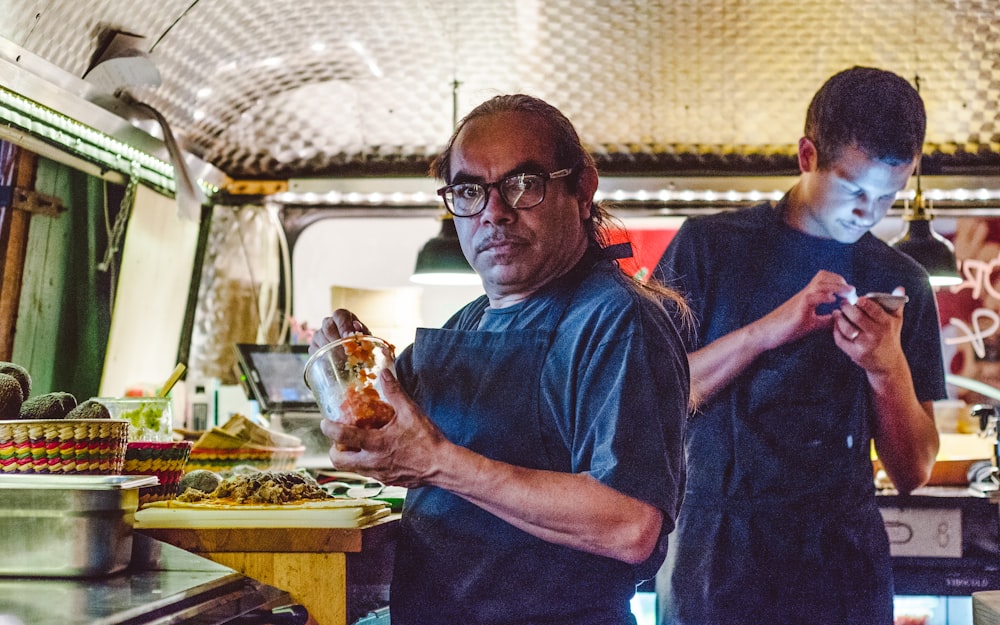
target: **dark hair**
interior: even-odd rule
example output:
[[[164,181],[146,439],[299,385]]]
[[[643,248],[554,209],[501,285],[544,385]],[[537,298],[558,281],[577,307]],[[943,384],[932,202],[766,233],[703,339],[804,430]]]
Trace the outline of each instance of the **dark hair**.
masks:
[[[915,88],[903,78],[891,72],[874,68],[856,66],[830,77],[814,96],[808,108],[804,133],[817,147],[819,168],[825,168],[837,159],[842,149],[853,145],[871,157],[893,166],[909,162],[921,153],[926,130],[926,115],[923,101]]]
[[[523,94],[498,95],[478,105],[460,121],[444,149],[431,164],[430,173],[436,178],[450,183],[450,164],[452,152],[457,136],[467,124],[477,119],[503,113],[520,113],[537,116],[549,128],[557,167],[575,167],[575,172],[566,180],[572,193],[577,191],[581,172],[588,168],[596,168],[594,158],[584,147],[572,123],[561,111],[541,99]],[[592,207],[590,217],[585,226],[590,241],[602,245],[607,244],[605,223],[610,217],[606,210],[595,203]]]
[[[555,157],[559,167],[568,167],[576,165],[581,169],[588,167],[595,167],[594,159],[584,147],[572,123],[557,108],[538,98],[523,94],[498,95],[478,105],[459,122],[445,148],[437,157],[431,165],[431,176],[450,183],[450,159],[455,140],[465,126],[476,119],[509,112],[535,115],[542,119],[551,131]],[[574,174],[571,187],[574,191],[579,177]]]
[[[537,116],[549,128],[557,167],[575,167],[573,174],[566,179],[572,193],[577,191],[581,172],[589,168],[597,169],[594,158],[586,149],[572,123],[561,111],[541,99],[525,94],[497,95],[478,105],[459,122],[444,149],[430,165],[430,174],[437,179],[450,183],[450,166],[451,156],[457,136],[467,124],[477,119],[503,113],[519,113]],[[605,247],[611,242],[609,230],[617,221],[603,205],[593,201],[589,217],[584,225],[590,244]],[[686,323],[690,320],[690,313],[683,296],[651,279],[645,283],[635,280],[631,282],[640,286],[639,290],[674,302],[675,309]]]

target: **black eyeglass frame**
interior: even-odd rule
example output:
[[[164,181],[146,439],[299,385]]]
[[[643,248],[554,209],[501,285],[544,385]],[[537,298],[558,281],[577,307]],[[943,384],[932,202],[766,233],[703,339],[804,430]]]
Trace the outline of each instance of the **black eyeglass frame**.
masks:
[[[540,177],[542,184],[542,192],[539,200],[531,205],[511,207],[517,210],[524,210],[532,208],[542,203],[546,197],[548,181],[565,177],[571,175],[577,170],[578,166],[574,166],[546,173],[537,173],[523,172],[510,175],[491,183],[478,183],[466,182],[448,185],[439,188],[436,192],[442,199],[448,212],[457,217],[473,217],[483,212],[488,204],[488,199],[491,188],[496,188],[500,196],[506,204],[510,205],[504,194],[501,185],[510,180],[530,176]],[[457,187],[467,185],[477,186],[483,189],[483,196],[484,200],[479,210],[473,213],[461,214],[454,211],[447,197]]]

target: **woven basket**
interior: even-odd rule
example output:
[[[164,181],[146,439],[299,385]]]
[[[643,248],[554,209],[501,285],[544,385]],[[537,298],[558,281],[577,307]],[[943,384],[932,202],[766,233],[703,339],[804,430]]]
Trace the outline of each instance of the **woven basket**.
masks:
[[[103,419],[72,419],[68,420],[18,420],[0,421],[0,474],[23,473],[94,474],[109,475],[122,474],[128,437],[128,421]]]
[[[219,473],[228,471],[239,465],[246,465],[263,470],[290,470],[294,468],[298,459],[302,456],[305,450],[305,446],[293,447],[279,447],[245,446],[237,448],[220,449],[199,447],[195,446],[191,451],[190,457],[184,471],[189,472],[198,469],[210,470]]]
[[[164,442],[139,441],[128,443],[125,456],[124,473],[128,475],[154,475],[158,477],[159,485],[139,488],[139,507],[144,506],[152,502],[173,499],[177,494],[179,482],[184,473],[193,445],[192,441]]]

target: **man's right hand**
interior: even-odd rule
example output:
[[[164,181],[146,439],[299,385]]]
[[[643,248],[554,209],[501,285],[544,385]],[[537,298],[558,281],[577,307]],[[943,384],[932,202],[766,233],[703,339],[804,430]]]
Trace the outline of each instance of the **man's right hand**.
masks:
[[[451,445],[437,427],[401,387],[389,369],[381,373],[379,382],[383,389],[386,401],[394,407],[395,415],[385,426],[375,429],[367,429],[323,419],[320,428],[333,444],[329,452],[331,463],[339,469],[357,472],[376,479],[386,484],[410,488],[425,485],[427,478],[437,472],[436,463],[442,461]]]
[[[351,311],[344,309],[337,309],[331,315],[323,319],[318,330],[313,333],[309,348],[309,353],[313,353],[325,345],[348,335],[356,333],[370,334],[369,329]]]
[[[835,303],[838,296],[844,299],[856,291],[841,275],[821,269],[801,291],[753,324],[763,344],[762,352],[796,340],[818,330],[831,328],[834,320],[833,315],[816,313],[818,305]]]

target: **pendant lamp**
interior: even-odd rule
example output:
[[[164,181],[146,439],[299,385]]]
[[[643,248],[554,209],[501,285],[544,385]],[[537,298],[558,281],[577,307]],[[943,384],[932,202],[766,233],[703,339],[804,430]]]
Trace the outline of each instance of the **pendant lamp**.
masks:
[[[957,269],[958,265],[952,243],[934,231],[931,222],[931,208],[926,205],[921,188],[920,167],[919,160],[916,172],[916,193],[912,204],[907,202],[903,213],[904,228],[898,235],[889,241],[890,245],[910,256],[926,269],[932,286],[954,286],[962,282]]]
[[[933,209],[925,204],[921,183],[921,172],[922,156],[918,155],[915,171],[916,191],[912,206],[908,201],[904,207],[904,228],[898,235],[889,241],[890,245],[908,255],[924,267],[928,273],[930,284],[934,287],[959,285],[962,281],[958,272],[958,265],[953,244],[933,230],[931,223]],[[916,91],[920,93],[920,78],[918,74],[914,79]]]
[[[482,285],[481,280],[469,263],[462,251],[452,213],[444,212],[441,218],[441,230],[436,236],[427,241],[418,254],[414,271],[410,279],[414,283],[428,285]],[[458,126],[458,90],[460,83],[456,78],[451,82],[453,129]]]
[[[427,241],[418,253],[415,268],[410,280],[415,283],[429,285],[478,285],[482,283],[462,252],[453,217],[449,213],[441,218],[441,230],[436,236]]]

